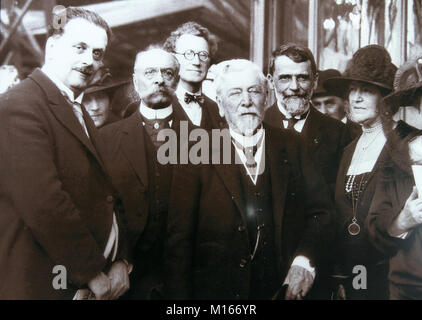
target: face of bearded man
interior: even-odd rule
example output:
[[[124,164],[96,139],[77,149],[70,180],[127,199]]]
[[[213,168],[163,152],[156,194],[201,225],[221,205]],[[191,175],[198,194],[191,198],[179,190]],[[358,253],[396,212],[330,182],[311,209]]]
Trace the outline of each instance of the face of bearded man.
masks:
[[[271,85],[275,90],[276,97],[278,101],[286,110],[291,116],[297,116],[306,112],[309,107],[309,102],[311,98],[318,79],[318,77],[312,74],[310,61],[296,63],[287,56],[278,56],[274,62],[274,74],[268,76]]]

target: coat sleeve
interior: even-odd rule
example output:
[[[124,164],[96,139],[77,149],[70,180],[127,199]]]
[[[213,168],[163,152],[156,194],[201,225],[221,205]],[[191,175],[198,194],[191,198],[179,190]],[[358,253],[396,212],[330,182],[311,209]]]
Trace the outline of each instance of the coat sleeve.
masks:
[[[1,196],[7,204],[9,214],[17,216],[31,232],[35,241],[55,264],[66,266],[70,281],[80,286],[86,283],[104,268],[106,263],[102,251],[81,218],[78,209],[73,202],[70,195],[63,189],[59,173],[55,164],[54,147],[54,139],[45,114],[40,105],[45,102],[40,99],[28,99],[29,93],[19,94],[9,95],[0,99],[0,140]]]
[[[407,199],[411,192],[412,183],[406,183],[399,188],[398,185],[399,179],[403,179],[404,175],[395,178],[393,166],[385,166],[380,172],[373,200],[367,217],[365,223],[371,240],[376,248],[388,256],[394,256],[398,250],[411,238],[411,236],[404,239],[389,236],[388,230],[393,222],[401,211]]]

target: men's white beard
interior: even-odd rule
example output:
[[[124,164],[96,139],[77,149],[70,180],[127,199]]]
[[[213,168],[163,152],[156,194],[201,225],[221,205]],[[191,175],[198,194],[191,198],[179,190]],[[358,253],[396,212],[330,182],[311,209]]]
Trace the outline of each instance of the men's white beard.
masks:
[[[288,113],[292,116],[297,116],[302,114],[307,110],[309,101],[307,100],[309,99],[303,98],[292,97],[284,100],[285,104],[285,108]]]

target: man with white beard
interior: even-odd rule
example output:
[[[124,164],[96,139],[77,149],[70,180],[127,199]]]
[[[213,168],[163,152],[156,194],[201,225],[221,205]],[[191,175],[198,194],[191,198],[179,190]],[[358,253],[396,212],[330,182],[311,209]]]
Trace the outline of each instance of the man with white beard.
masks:
[[[281,46],[274,51],[270,59],[267,77],[276,97],[277,102],[266,111],[264,122],[284,130],[294,130],[299,133],[306,142],[312,159],[324,178],[329,188],[330,196],[334,201],[335,188],[337,172],[344,147],[352,140],[348,131],[342,122],[321,113],[312,105],[311,98],[317,86],[318,78],[317,68],[313,54],[307,47],[290,43]],[[331,291],[328,274],[334,271],[329,268],[331,264],[330,257],[325,257],[319,264],[322,268],[319,273],[309,297],[313,299],[328,299]]]

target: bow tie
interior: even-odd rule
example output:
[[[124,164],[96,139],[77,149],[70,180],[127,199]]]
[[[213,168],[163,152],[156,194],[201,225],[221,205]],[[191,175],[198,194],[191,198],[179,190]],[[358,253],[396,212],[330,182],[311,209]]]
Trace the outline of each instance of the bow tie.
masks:
[[[306,118],[309,112],[309,109],[308,111],[299,116],[295,116],[295,117],[288,118],[282,113],[281,112],[281,117],[283,121],[288,121],[288,125],[286,129],[290,129],[294,127],[294,126],[297,122]]]
[[[186,92],[185,95],[184,99],[185,103],[189,104],[191,102],[195,102],[201,105],[203,102],[204,104],[204,98],[202,94],[194,95]]]

